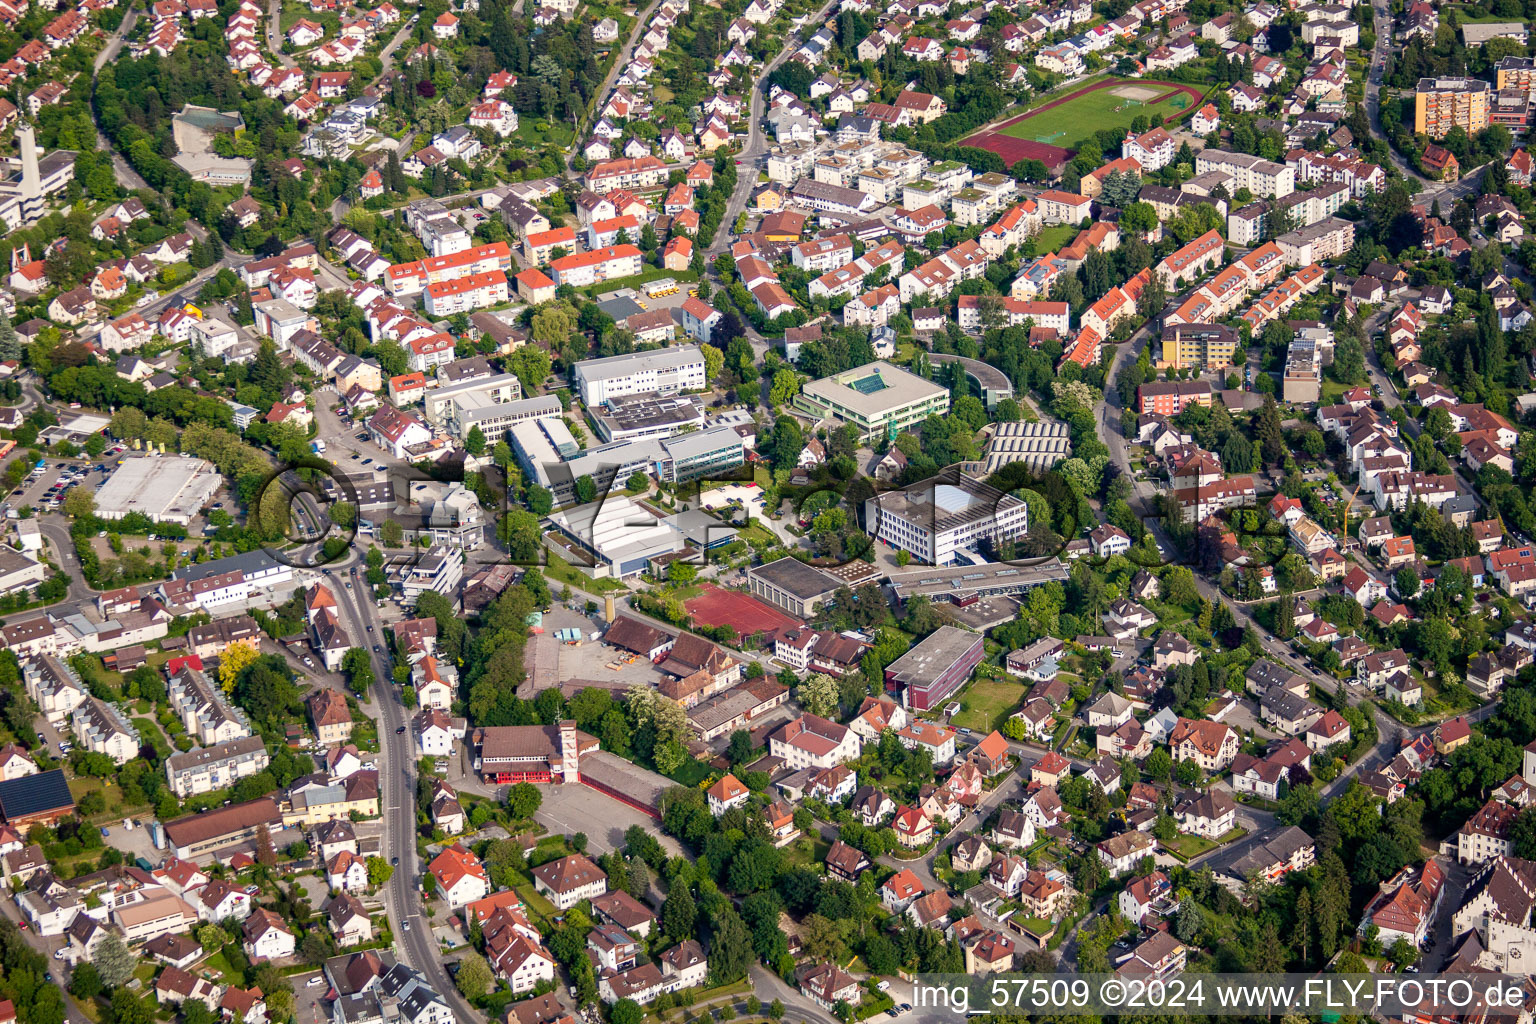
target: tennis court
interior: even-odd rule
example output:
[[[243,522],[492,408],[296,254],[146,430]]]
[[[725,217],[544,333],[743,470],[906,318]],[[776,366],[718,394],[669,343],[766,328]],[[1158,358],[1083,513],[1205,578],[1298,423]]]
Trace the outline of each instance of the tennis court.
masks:
[[[800,628],[804,623],[746,593],[723,589],[711,584],[701,584],[702,594],[685,602],[684,607],[696,625],[719,626],[724,625],[733,627],[742,638],[761,631],[770,642],[782,632]]]

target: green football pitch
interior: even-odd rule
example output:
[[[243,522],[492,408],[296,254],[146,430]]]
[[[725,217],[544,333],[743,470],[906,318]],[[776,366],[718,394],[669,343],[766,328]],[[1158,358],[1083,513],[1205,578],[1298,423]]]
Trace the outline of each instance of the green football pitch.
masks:
[[[1000,134],[1073,150],[1083,142],[1093,138],[1098,131],[1107,129],[1128,130],[1136,117],[1155,114],[1162,118],[1179,117],[1188,110],[1192,100],[1188,94],[1165,85],[1154,85],[1131,82],[1115,82],[1111,87],[1103,88],[1074,97],[1047,109],[1038,108],[1022,121],[997,129]],[[1156,90],[1156,98],[1141,100],[1116,94],[1131,90],[1144,93]]]

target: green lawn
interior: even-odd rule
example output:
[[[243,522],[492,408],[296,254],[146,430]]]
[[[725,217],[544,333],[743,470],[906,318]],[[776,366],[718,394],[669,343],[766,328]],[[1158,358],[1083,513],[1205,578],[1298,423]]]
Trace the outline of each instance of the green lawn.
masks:
[[[551,145],[562,148],[569,147],[574,138],[573,131],[569,125],[558,121],[547,121],[537,118],[529,117],[519,119],[519,128],[512,136],[527,148],[536,149]],[[537,127],[540,123],[545,125],[545,131],[540,132]]]
[[[549,922],[559,915],[558,909],[544,896],[536,890],[532,882],[526,882],[514,886],[515,890],[533,916],[535,921]]]
[[[956,728],[969,728],[984,734],[998,728],[1008,715],[1023,700],[1025,687],[1017,682],[977,678],[960,696],[963,710],[954,716],[952,723]]]
[[[628,288],[638,289],[642,284],[662,278],[672,278],[680,284],[698,281],[698,275],[691,270],[675,271],[649,265],[646,270],[639,275],[622,279],[607,280],[580,290],[591,297]],[[639,301],[646,302],[643,292]]]
[[[1217,847],[1219,844],[1203,837],[1181,834],[1171,840],[1164,840],[1160,843],[1166,851],[1173,856],[1187,863],[1191,859]]]
[[[1179,116],[1189,110],[1190,98],[1167,85],[1126,81],[1123,88],[1158,88],[1166,98],[1156,102],[1136,103],[1116,94],[1119,87],[1099,89],[1036,115],[1020,123],[1001,129],[1000,134],[1017,138],[1033,140],[1068,149],[1074,148],[1101,129],[1128,129],[1135,117],[1155,113],[1162,117]],[[1071,92],[1081,89],[1083,85],[1073,85]]]
[[[171,755],[171,748],[157,724],[148,718],[144,717],[134,717],[132,723],[139,733],[142,741],[154,748],[157,754],[162,760]]]
[[[628,590],[621,581],[609,578],[596,579],[592,578],[551,552],[547,552],[548,563],[544,568],[544,573],[548,580],[568,584],[574,588],[599,595],[612,591]]]
[[[1034,239],[1035,245],[1034,251],[1041,254],[1054,253],[1073,239],[1079,231],[1078,225],[1060,224],[1044,228]]]
[[[798,838],[784,848],[784,861],[787,867],[805,867],[814,869],[823,863],[831,844],[815,835],[814,831]]]

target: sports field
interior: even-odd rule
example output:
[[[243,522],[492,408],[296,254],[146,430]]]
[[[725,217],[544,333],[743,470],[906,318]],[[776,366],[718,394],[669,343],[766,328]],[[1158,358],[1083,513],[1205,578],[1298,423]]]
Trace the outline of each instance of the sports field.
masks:
[[[729,625],[743,637],[761,631],[770,642],[779,634],[803,626],[802,622],[747,593],[724,589],[706,583],[701,585],[701,594],[685,602],[683,606],[696,624],[711,626]]]
[[[1173,85],[1111,81],[1089,91],[1066,97],[1060,104],[1048,104],[1028,113],[1026,117],[998,130],[1005,135],[1073,149],[1100,130],[1110,129],[1128,130],[1135,117],[1155,114],[1162,118],[1181,116],[1200,96],[1195,90]]]
[[[1155,114],[1162,119],[1178,119],[1194,112],[1203,96],[1197,87],[1169,82],[1109,79],[1081,87],[1054,99],[1048,99],[1021,114],[966,138],[960,144],[998,152],[1008,164],[1027,158],[1041,159],[1048,167],[1065,159],[1066,155],[1104,129],[1128,130],[1135,117]]]

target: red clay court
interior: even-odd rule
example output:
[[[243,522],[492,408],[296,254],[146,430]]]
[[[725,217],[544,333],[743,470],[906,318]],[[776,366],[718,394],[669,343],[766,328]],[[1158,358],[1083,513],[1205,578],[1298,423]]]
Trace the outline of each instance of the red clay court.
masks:
[[[1008,120],[960,140],[958,145],[973,147],[997,153],[1008,167],[1023,159],[1038,159],[1053,171],[1072,157],[1074,151],[1030,138],[1022,138],[1004,132],[1070,102],[1101,90],[1134,88],[1138,86],[1164,88],[1165,92],[1147,99],[1146,107],[1154,107],[1182,93],[1189,99],[1179,117],[1192,113],[1203,99],[1203,95],[1197,87],[1173,82],[1126,80],[1112,78],[1080,88]]]
[[[701,585],[702,594],[685,602],[685,608],[696,625],[718,626],[725,625],[734,628],[743,638],[760,630],[770,642],[782,632],[803,627],[802,621],[763,602],[749,594],[737,591],[727,590],[706,583]]]

